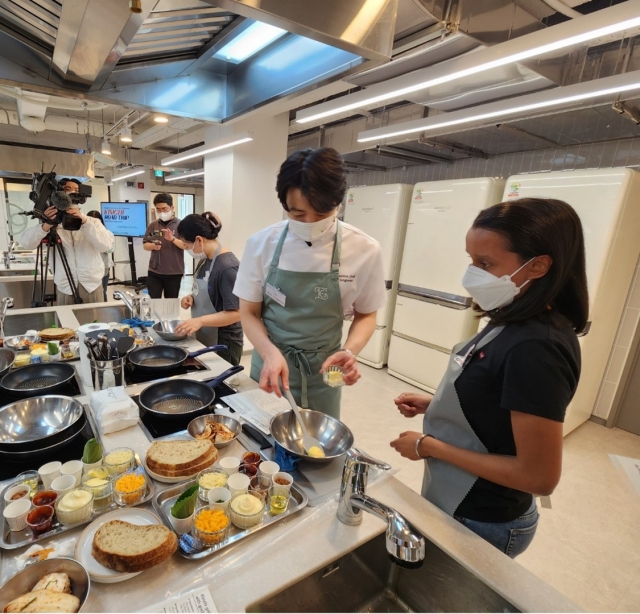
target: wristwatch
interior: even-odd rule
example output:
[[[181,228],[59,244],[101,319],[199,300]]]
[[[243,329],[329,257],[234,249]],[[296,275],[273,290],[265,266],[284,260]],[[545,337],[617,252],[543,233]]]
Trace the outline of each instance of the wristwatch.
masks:
[[[355,359],[357,359],[357,355],[353,352],[350,350],[346,348],[341,348],[339,351],[348,353],[350,355]]]
[[[416,440],[415,447],[415,452],[417,456],[421,458],[426,459],[427,457],[421,455],[419,451],[419,447],[424,438],[430,437],[434,437],[432,435],[426,434]]]

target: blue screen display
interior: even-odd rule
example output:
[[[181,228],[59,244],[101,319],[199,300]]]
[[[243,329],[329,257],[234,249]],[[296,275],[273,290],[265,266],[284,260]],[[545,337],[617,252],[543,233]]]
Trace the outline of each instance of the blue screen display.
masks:
[[[141,237],[145,236],[147,225],[147,204],[139,202],[101,202],[101,212],[106,228],[116,236],[137,237]]]

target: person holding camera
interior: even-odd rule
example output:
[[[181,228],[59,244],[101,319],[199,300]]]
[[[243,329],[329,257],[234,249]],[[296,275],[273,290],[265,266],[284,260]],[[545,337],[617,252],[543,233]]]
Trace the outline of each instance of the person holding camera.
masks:
[[[162,298],[164,291],[164,298],[178,298],[182,279],[184,275],[184,254],[185,244],[174,236],[181,220],[175,216],[175,212],[172,197],[169,193],[161,193],[156,195],[153,202],[158,219],[149,224],[143,242],[143,246],[146,251],[151,251],[147,281],[147,288],[151,298]]]
[[[115,241],[114,235],[96,219],[88,217],[82,213],[79,205],[70,201],[64,209],[51,205],[44,211],[44,215],[48,220],[55,221],[62,209],[66,215],[82,220],[78,231],[71,231],[57,226],[57,234],[64,250],[78,295],[84,303],[103,302],[102,280],[104,268],[101,254],[113,249]],[[54,283],[56,287],[58,305],[74,305],[73,291],[62,264],[56,262],[56,254],[53,250]],[[20,238],[20,244],[27,249],[35,249],[57,223],[53,223],[43,220],[41,224],[25,229]],[[64,179],[58,183],[61,189],[66,195],[79,192],[80,184],[76,179]]]

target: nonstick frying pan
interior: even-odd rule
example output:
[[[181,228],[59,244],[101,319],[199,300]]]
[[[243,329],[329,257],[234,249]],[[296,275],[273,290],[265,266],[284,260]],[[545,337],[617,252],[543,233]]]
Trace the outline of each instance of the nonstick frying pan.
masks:
[[[215,345],[190,353],[186,350],[180,347],[165,345],[154,345],[154,346],[139,348],[132,351],[129,355],[129,363],[137,370],[142,373],[167,373],[182,365],[185,360],[189,358],[194,358],[206,353],[226,350],[228,346],[222,345]]]
[[[0,379],[7,373],[8,373],[12,366],[15,359],[15,353],[12,349],[4,348],[0,348]]]
[[[45,363],[28,365],[15,370],[5,375],[0,381],[0,387],[9,391],[14,395],[23,398],[52,394],[61,389],[75,377],[75,370],[73,366],[63,363],[50,363]]]
[[[178,416],[192,415],[208,409],[215,399],[215,393],[214,388],[226,379],[243,370],[244,366],[238,365],[227,370],[212,380],[203,382],[186,379],[175,379],[156,383],[149,386],[142,391],[139,398],[139,403],[143,409],[158,417],[165,418],[174,418]]]

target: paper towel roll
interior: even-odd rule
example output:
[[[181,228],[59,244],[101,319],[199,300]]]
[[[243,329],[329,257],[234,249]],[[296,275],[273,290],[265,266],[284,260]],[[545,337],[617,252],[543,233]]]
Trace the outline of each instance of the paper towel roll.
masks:
[[[80,353],[80,373],[83,384],[85,388],[93,388],[90,364],[85,343],[87,333],[100,330],[105,330],[109,331],[109,327],[107,323],[91,323],[82,325],[78,328],[77,332],[80,345],[79,351]]]

